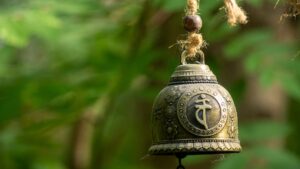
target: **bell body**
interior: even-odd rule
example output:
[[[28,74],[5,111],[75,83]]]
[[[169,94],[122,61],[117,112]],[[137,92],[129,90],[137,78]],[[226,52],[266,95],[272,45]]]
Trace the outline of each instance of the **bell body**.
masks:
[[[160,92],[155,101],[152,114],[152,127],[153,143],[149,150],[149,154],[154,155],[174,155],[205,154],[231,153],[240,152],[241,148],[238,136],[238,122],[236,109],[233,101],[230,95],[225,88],[218,84],[216,77],[211,71],[207,65],[203,64],[187,64],[178,66],[171,78],[169,85]]]

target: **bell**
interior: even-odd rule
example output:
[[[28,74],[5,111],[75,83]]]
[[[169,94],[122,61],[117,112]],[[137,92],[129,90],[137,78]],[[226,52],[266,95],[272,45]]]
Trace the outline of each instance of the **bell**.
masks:
[[[152,127],[153,143],[149,150],[149,155],[175,155],[179,157],[183,157],[187,155],[200,154],[210,154],[237,153],[241,151],[241,147],[238,137],[238,125],[237,112],[233,101],[227,90],[219,84],[216,77],[207,65],[203,63],[194,64],[185,64],[178,66],[173,74],[167,87],[162,90],[157,97],[154,104],[152,114]]]

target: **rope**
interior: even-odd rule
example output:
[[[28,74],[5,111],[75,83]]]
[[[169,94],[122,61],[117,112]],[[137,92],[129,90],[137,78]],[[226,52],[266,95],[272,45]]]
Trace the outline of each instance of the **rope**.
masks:
[[[204,54],[202,50],[203,48],[207,46],[207,44],[204,39],[202,35],[199,32],[202,26],[202,22],[201,17],[197,15],[198,13],[200,0],[187,0],[186,13],[186,15],[184,19],[184,26],[185,28],[188,32],[186,40],[179,40],[177,43],[182,47],[183,51],[181,58],[181,63],[183,64],[187,64],[187,58],[200,61],[200,63],[204,64],[205,63]],[[224,0],[225,6],[225,11],[227,12],[228,18],[228,22],[231,26],[235,26],[237,24],[245,24],[249,21],[247,21],[247,17],[244,11],[237,5],[236,0]]]
[[[236,0],[224,0],[224,2],[228,18],[228,23],[232,26],[234,26],[238,24],[246,24],[248,22],[247,17],[243,9],[240,8],[236,2]]]
[[[204,54],[202,50],[202,48],[206,46],[206,42],[204,41],[203,36],[199,33],[198,33],[201,28],[202,24],[202,21],[200,17],[200,16],[197,15],[199,7],[199,5],[198,0],[187,0],[186,14],[186,18],[189,17],[191,18],[189,19],[195,19],[191,21],[197,22],[195,21],[201,22],[201,24],[199,25],[193,30],[188,31],[187,39],[178,41],[182,48],[184,50],[182,54],[181,59],[182,64],[186,64],[186,59],[189,58],[196,58],[198,54],[199,56],[200,54],[202,62],[204,63]]]
[[[199,7],[198,2],[197,0],[187,0],[187,7],[186,14],[189,15],[196,15],[198,11]]]

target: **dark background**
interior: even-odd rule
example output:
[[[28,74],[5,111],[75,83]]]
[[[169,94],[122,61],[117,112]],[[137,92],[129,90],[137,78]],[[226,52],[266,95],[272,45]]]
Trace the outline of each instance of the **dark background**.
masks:
[[[0,0],[0,169],[164,169],[175,169],[177,163],[175,157],[151,157],[145,156],[151,143],[151,127],[150,120],[152,103],[156,95],[167,84],[171,74],[179,63],[180,50],[178,46],[169,49],[177,40],[184,39],[185,33],[182,27],[182,19],[186,0],[29,0]],[[285,1],[281,0],[275,9],[276,0],[246,0],[242,5],[249,15],[249,22],[246,26],[229,27],[226,21],[222,0],[201,0],[200,13],[204,23],[202,33],[209,46],[205,50],[207,63],[218,77],[220,83],[228,89],[234,98],[239,117],[240,138],[244,152],[234,155],[202,156],[189,156],[183,162],[188,169],[300,169],[300,110],[299,106],[300,96],[300,16],[279,20],[287,7]]]

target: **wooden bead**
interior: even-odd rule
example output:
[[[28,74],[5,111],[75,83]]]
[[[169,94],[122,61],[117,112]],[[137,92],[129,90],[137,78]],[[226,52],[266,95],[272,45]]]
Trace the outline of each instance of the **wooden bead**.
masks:
[[[184,19],[184,27],[186,31],[191,32],[195,32],[199,31],[202,27],[202,20],[200,16],[196,15],[187,15],[189,16],[185,16]]]

